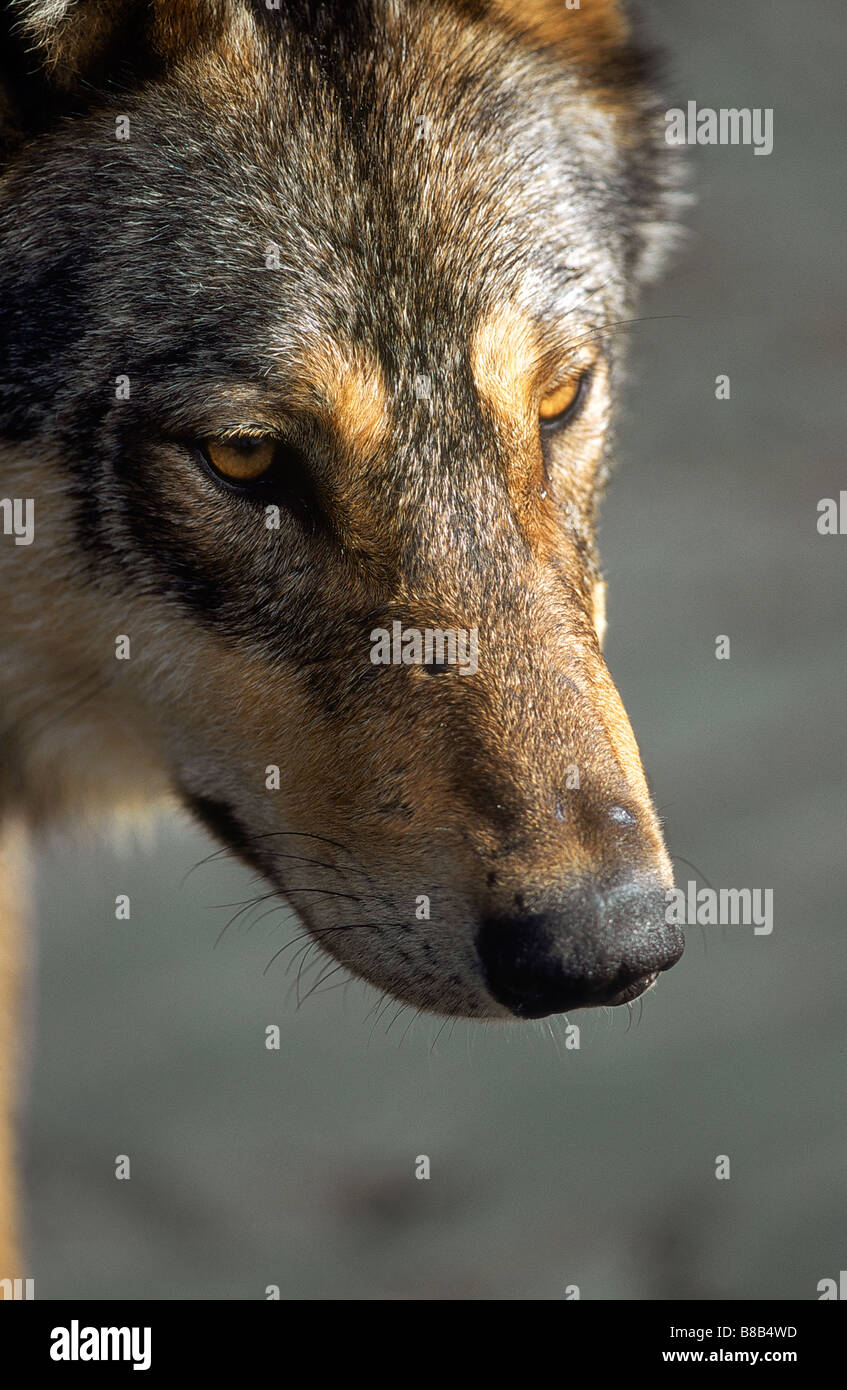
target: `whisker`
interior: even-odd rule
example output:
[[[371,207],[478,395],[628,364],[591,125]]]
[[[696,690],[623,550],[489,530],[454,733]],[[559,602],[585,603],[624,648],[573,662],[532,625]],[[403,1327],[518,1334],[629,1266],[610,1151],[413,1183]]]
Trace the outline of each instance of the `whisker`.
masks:
[[[385,1030],[385,1036],[387,1036],[394,1024],[400,1016],[406,1009],[408,1006],[404,1003],[400,1003],[399,1007]]]
[[[325,963],[315,982],[311,987],[309,991],[304,997],[302,1003],[306,1003],[313,995],[326,992],[321,988],[326,982],[329,979],[340,971],[346,969],[344,963],[335,963],[331,960]]]
[[[367,922],[365,923],[342,924],[309,932],[306,932],[286,943],[276,951],[262,973],[266,974],[277,959],[289,948],[305,938],[315,939],[319,944],[324,936],[340,932],[345,932],[361,930],[377,930],[385,926],[389,927],[402,925],[402,923],[377,923]]]
[[[423,1011],[422,1008],[418,1008],[415,1013],[413,1013],[398,1043],[398,1050],[402,1047],[409,1032],[415,1022],[421,1015]]]
[[[376,1011],[385,1000],[390,997],[386,994],[382,994],[372,1009],[368,1011],[363,1022],[366,1022],[371,1012],[375,1014],[374,1020],[371,1029],[368,1042],[369,1048],[372,1043],[376,1026],[378,1022],[378,1016],[376,1016]]]
[[[213,951],[219,946],[226,932],[234,923],[238,918],[254,909],[263,902],[267,901],[269,897],[275,895],[264,894],[248,901],[241,906],[239,911],[232,916],[224,925],[217,937],[214,944]],[[234,906],[237,904],[228,904],[226,905],[215,905],[218,906]]]
[[[434,1038],[429,1050],[431,1056],[441,1035],[447,1025],[450,1021],[449,1017],[444,1019],[439,1029]]]
[[[670,857],[675,860],[678,860],[694,871],[712,891],[716,891],[711,883],[704,873],[694,864],[690,861],[679,855],[671,853]]]

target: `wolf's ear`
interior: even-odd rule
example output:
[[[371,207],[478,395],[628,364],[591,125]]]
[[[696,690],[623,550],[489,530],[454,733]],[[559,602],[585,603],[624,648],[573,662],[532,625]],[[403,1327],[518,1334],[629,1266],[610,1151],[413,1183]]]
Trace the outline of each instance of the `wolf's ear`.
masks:
[[[204,41],[213,41],[223,24],[230,0],[0,0],[0,163],[24,140],[46,129],[65,111],[81,112],[104,88],[125,88],[134,81],[158,75],[173,61]]]
[[[570,59],[592,67],[600,67],[621,53],[628,41],[630,32],[624,3],[620,0],[489,0],[489,11],[516,32],[523,33],[532,41],[562,50]]]
[[[217,0],[117,0],[5,0],[10,35],[29,56],[32,70],[39,70],[59,88],[69,89],[94,78],[108,78],[113,72],[130,70],[135,64],[148,66],[183,52],[205,33],[214,32],[220,23],[225,5]]]
[[[59,88],[69,88],[115,56],[128,29],[132,28],[133,5],[122,6],[119,0],[81,0],[10,0],[6,8],[10,15],[12,36],[27,54],[32,75],[42,75]]]

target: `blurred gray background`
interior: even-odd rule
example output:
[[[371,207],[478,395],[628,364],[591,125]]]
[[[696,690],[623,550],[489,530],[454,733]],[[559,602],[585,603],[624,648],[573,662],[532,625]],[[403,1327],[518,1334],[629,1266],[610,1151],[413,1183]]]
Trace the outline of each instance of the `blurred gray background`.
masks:
[[[630,333],[632,370],[621,431],[621,464],[605,508],[601,538],[610,584],[609,662],[633,722],[683,884],[693,862],[714,886],[773,887],[776,925],[770,938],[743,928],[691,929],[685,960],[632,1012],[580,1014],[581,1050],[565,1049],[562,1026],[448,1026],[368,1015],[377,997],[357,984],[310,998],[298,1011],[283,960],[262,975],[271,954],[300,928],[274,919],[215,938],[229,913],[216,906],[250,895],[250,874],[223,860],[183,875],[215,848],[185,826],[164,825],[151,845],[46,850],[39,866],[40,999],[27,1140],[30,1259],[39,1297],[262,1298],[267,1284],[293,1299],[559,1299],[575,1283],[585,1299],[815,1298],[817,1282],[845,1267],[845,766],[844,762],[846,538],[816,534],[816,502],[847,487],[844,440],[843,148],[847,22],[841,2],[652,0],[647,31],[668,50],[668,105],[773,107],[775,152],[760,158],[744,147],[694,149],[689,239]],[[113,920],[117,892],[132,895],[132,923]],[[114,1156],[131,1155],[132,1180],[115,1181]],[[715,1155],[731,1156],[731,1181],[715,1181]],[[715,660],[715,635],[731,636],[732,660]],[[413,1179],[416,1155],[431,1157],[431,1181]],[[731,400],[715,400],[714,378],[731,376]],[[264,1049],[265,1027],[280,1026],[280,1051]]]

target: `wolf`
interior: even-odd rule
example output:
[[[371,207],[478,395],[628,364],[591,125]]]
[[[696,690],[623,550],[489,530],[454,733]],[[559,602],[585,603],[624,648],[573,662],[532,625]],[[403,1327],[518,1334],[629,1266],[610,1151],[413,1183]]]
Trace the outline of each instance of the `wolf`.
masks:
[[[475,1019],[519,1020],[632,1001],[681,957],[683,936],[664,916],[673,874],[630,724],[601,654],[605,591],[593,533],[610,465],[622,334],[640,287],[660,267],[673,225],[676,180],[651,71],[627,7],[611,0],[10,0],[3,4],[0,211],[0,615],[0,1071],[3,1112],[12,1112],[24,954],[25,859],[32,836],[53,823],[94,824],[175,799],[266,882],[336,963],[417,1011]],[[406,631],[476,632],[479,652],[472,674],[442,659],[374,664],[373,635],[398,623]],[[0,1274],[15,1274],[11,1132],[0,1136]]]

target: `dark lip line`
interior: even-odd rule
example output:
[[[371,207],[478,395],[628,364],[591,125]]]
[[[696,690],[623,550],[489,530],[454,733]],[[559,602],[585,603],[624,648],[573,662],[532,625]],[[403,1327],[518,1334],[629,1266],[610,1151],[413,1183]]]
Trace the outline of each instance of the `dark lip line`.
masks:
[[[523,1022],[559,1016],[565,1016],[572,1012],[599,1008],[618,1007],[632,1002],[648,991],[658,980],[660,971],[653,971],[612,996],[586,1000],[562,1009],[554,1009],[542,1014],[517,1012],[517,1009],[511,1009],[512,1015],[517,1021]]]
[[[618,994],[605,1002],[607,1006],[616,1007],[631,1002],[645,993],[656,983],[661,972],[654,971],[627,987]]]

